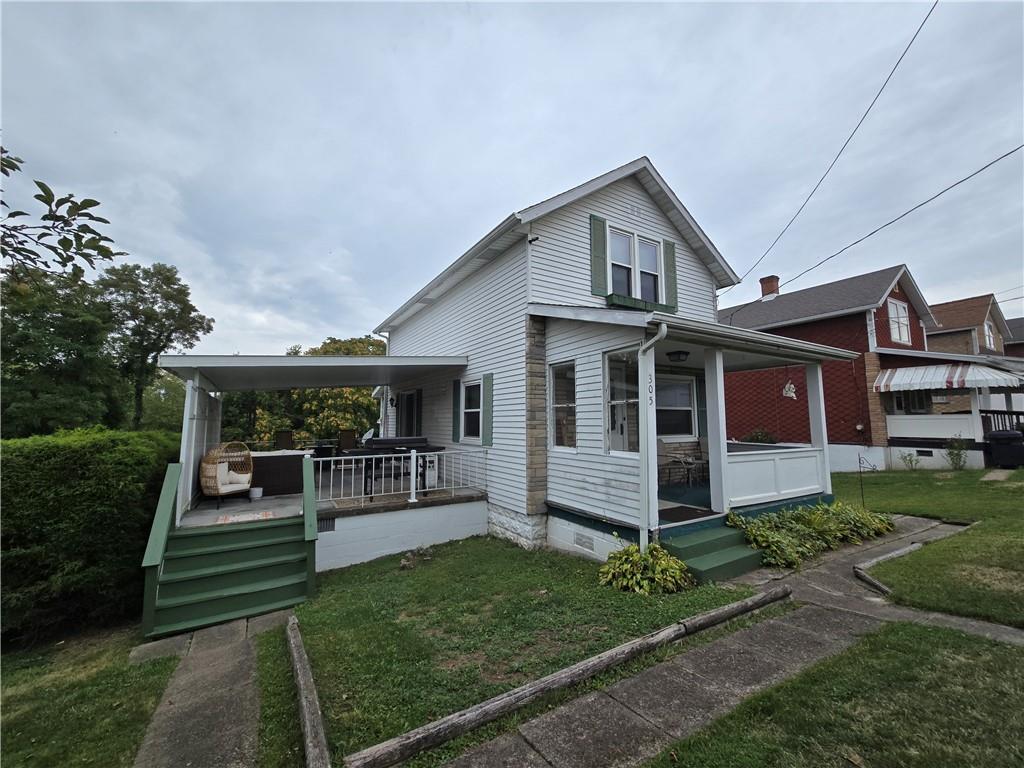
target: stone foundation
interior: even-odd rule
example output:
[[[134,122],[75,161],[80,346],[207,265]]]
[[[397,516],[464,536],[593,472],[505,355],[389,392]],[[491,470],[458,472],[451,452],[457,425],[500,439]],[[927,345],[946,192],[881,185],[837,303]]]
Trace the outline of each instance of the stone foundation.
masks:
[[[523,512],[516,512],[488,502],[488,533],[493,536],[508,540],[526,549],[537,549],[545,546],[547,539],[547,514],[527,514]]]

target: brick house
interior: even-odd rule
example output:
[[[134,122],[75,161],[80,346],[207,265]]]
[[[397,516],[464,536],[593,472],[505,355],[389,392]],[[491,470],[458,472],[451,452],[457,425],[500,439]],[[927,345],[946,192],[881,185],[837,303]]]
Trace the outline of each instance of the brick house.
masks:
[[[1024,358],[1024,317],[1007,319],[1007,323],[1010,333],[1008,337],[1004,339],[1004,354],[1007,356]]]
[[[968,440],[973,464],[983,463],[980,388],[989,392],[1020,391],[1021,377],[992,363],[994,357],[935,351],[930,340],[940,324],[905,265],[898,265],[783,295],[776,276],[761,278],[762,298],[746,304],[719,310],[720,322],[859,352],[857,360],[826,362],[822,367],[831,467],[838,471],[855,471],[862,457],[876,467],[901,468],[900,455],[911,451],[924,465],[943,466],[942,447],[956,434]],[[806,441],[808,422],[798,371],[780,367],[756,371],[730,372],[726,377],[727,431],[730,440],[763,439],[757,432],[766,432],[781,443]]]
[[[993,294],[978,296],[936,304],[931,307],[939,326],[928,330],[928,343],[931,350],[959,354],[963,353],[977,355],[1005,355],[1005,343],[1012,334]]]

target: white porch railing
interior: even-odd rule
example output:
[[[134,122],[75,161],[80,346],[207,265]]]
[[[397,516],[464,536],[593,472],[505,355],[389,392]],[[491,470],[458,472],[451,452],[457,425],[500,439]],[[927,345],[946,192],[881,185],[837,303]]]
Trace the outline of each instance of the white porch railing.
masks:
[[[764,503],[802,496],[826,493],[827,482],[823,449],[807,446],[727,453],[727,484],[730,507]]]
[[[969,440],[973,438],[976,432],[973,414],[930,414],[926,415],[886,415],[886,424],[889,437],[906,438],[924,438],[943,439],[961,436]]]
[[[460,489],[486,490],[486,450],[470,451],[455,451],[421,452],[411,451],[407,453],[333,457],[314,459],[314,478],[317,502],[351,501],[362,502],[380,497],[407,498],[411,503],[440,491],[446,491],[454,495]]]

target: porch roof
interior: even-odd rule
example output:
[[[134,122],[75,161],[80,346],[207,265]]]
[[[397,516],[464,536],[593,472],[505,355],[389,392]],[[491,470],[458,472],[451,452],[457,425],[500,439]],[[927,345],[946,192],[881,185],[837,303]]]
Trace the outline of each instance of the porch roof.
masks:
[[[906,391],[911,390],[936,390],[981,388],[998,389],[1002,388],[1019,389],[1024,381],[1017,375],[976,364],[960,363],[943,365],[919,366],[887,369],[880,372],[873,385],[874,392]]]
[[[324,356],[252,355],[161,355],[158,366],[184,380],[190,380],[198,375],[211,391],[277,390],[327,387],[374,386],[394,383],[414,376],[463,368],[469,363],[466,356]]]

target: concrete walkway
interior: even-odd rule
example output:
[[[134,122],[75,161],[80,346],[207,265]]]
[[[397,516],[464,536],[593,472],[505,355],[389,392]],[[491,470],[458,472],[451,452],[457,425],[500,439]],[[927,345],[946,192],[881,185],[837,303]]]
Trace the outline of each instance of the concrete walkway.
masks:
[[[583,696],[519,726],[518,730],[475,748],[448,765],[455,768],[623,768],[642,764],[674,741],[696,732],[754,693],[774,685],[843,650],[885,621],[908,621],[947,627],[1024,646],[1024,631],[1000,625],[890,605],[853,576],[852,566],[917,541],[924,542],[951,535],[963,529],[931,520],[902,516],[895,518],[897,531],[868,544],[831,553],[800,572],[763,569],[736,580],[763,588],[789,583],[794,599],[810,604],[778,618],[766,620],[674,657],[606,689]]]
[[[255,651],[251,639],[255,634],[286,622],[289,611],[283,611],[247,620],[243,619],[197,631],[192,635],[180,635],[140,646],[133,650],[130,658],[136,662],[162,655],[180,655],[184,657],[171,678],[150,724],[134,763],[135,768],[249,768],[257,764],[259,707]]]

